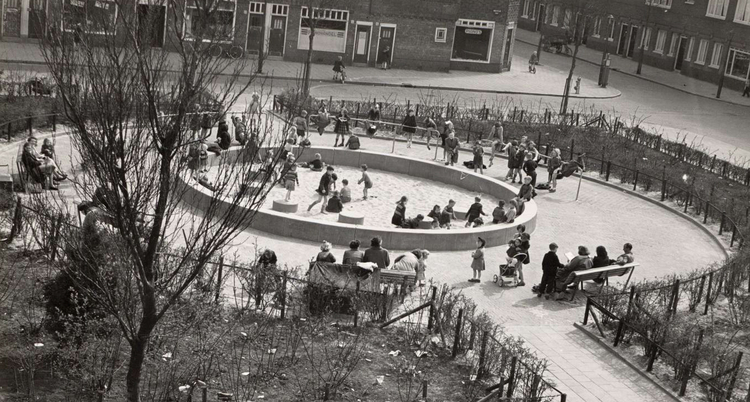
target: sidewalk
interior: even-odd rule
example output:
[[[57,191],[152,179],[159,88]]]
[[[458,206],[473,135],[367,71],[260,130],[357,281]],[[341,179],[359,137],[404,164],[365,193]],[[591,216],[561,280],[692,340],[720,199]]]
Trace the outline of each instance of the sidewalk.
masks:
[[[544,96],[561,96],[568,72],[552,68],[540,69],[537,74],[532,75],[527,70],[527,63],[515,62],[511,71],[500,74],[462,71],[452,71],[448,73],[395,69],[384,70],[376,68],[348,66],[346,70],[348,78],[347,83],[362,85],[409,87],[426,89],[485,92],[499,94],[524,94]],[[23,69],[25,65],[44,65],[44,59],[36,42],[0,42],[0,64],[6,64],[5,68],[16,69]],[[301,76],[301,63],[278,60],[265,60],[264,69],[268,76],[278,79],[296,79]],[[620,91],[612,87],[604,89],[591,80],[583,80],[581,92],[587,96],[570,95],[572,98],[587,99],[608,99],[620,96]],[[331,66],[327,65],[314,64],[312,70],[312,80],[317,81],[333,82]],[[249,75],[254,72],[255,66],[253,61],[242,73]],[[169,56],[177,61],[176,53]],[[526,57],[520,54],[515,56],[521,58]]]
[[[724,87],[721,99],[716,99],[717,85],[709,82],[703,81],[683,75],[676,71],[669,71],[643,64],[641,76],[636,74],[638,62],[637,58],[633,59],[625,58],[614,54],[611,58],[611,65],[612,71],[627,75],[690,94],[728,103],[744,106],[750,106],[750,98],[742,97],[740,92]],[[578,59],[598,66],[601,62],[602,52],[598,50],[593,50],[584,45],[579,47]],[[538,45],[540,33],[519,29],[516,33],[516,40],[523,43],[534,46]],[[551,57],[552,53],[543,52],[541,56],[541,63],[544,64],[545,57]]]

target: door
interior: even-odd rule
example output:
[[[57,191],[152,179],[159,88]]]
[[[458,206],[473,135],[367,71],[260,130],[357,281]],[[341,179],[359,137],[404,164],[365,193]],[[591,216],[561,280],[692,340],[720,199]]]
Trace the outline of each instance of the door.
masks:
[[[262,29],[264,22],[264,14],[250,14],[248,26],[248,31],[246,49],[247,52],[255,54],[259,54],[262,37]]]
[[[505,46],[503,58],[504,67],[510,70],[511,64],[510,56],[510,52],[513,41],[514,30],[515,29],[511,28],[507,30]]]
[[[587,40],[590,34],[590,28],[592,25],[592,19],[590,16],[586,16],[584,20],[583,32],[581,40],[582,40],[582,44],[587,45]],[[579,18],[577,15],[576,19]]]
[[[630,28],[630,32],[627,50],[626,55],[626,57],[631,57],[633,56],[636,44],[636,40],[638,35],[639,27],[635,26],[631,26]]]
[[[536,24],[536,29],[534,29],[538,32],[540,31],[546,15],[545,12],[545,7],[544,3],[539,5],[539,10],[537,15]]]
[[[145,4],[138,4],[138,28],[139,26],[141,40],[148,41],[152,47],[162,47],[164,42],[164,34],[166,11],[166,7],[162,6]]]
[[[370,38],[372,27],[368,25],[357,25],[356,29],[355,44],[355,49],[353,59],[353,63],[367,63],[369,59]]]
[[[4,36],[13,37],[20,37],[21,25],[21,0],[7,0],[5,3],[5,9],[3,15]]]
[[[674,69],[679,71],[681,68],[685,55],[686,47],[685,43],[687,38],[682,36],[679,39],[678,45],[678,49],[676,53],[676,57]]]
[[[627,46],[627,37],[629,29],[629,25],[625,24],[622,24],[621,27],[620,35],[618,43],[617,54],[621,56],[625,56],[625,50]]]
[[[286,16],[279,16],[273,15],[271,21],[271,26],[269,38],[269,49],[268,51],[269,55],[278,56],[283,56],[285,36]]]
[[[388,27],[381,25],[380,30],[380,36],[378,42],[378,46],[377,63],[382,63],[387,62],[391,64],[393,53],[393,48],[395,32],[395,27]]]
[[[42,38],[44,34],[45,20],[46,0],[30,0],[28,31],[29,38]]]

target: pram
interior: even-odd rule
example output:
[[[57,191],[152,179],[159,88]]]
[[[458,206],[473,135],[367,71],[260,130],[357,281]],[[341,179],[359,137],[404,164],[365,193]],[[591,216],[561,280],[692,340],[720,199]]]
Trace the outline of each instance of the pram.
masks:
[[[526,257],[526,253],[518,253],[513,258],[509,258],[507,264],[499,264],[499,273],[493,276],[493,282],[502,287],[506,286],[515,287],[519,284],[518,275],[518,270],[517,268],[518,264],[522,264]]]
[[[371,122],[368,122],[367,129],[367,135],[369,136],[373,136],[376,134],[377,130],[378,129],[376,124]]]

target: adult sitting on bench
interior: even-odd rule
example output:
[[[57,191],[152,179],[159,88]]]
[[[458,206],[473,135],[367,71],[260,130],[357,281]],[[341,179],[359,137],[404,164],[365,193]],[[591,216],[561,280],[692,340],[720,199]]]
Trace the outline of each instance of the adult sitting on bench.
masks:
[[[583,246],[578,246],[578,255],[570,260],[563,268],[558,269],[556,276],[555,296],[554,296],[555,300],[559,300],[564,292],[567,286],[575,281],[576,276],[573,272],[591,269],[593,265],[593,263],[589,255],[590,254],[587,247]]]
[[[23,164],[30,176],[35,181],[44,185],[50,190],[58,190],[58,188],[55,184],[53,178],[55,173],[58,169],[54,161],[47,157],[39,154],[36,149],[37,139],[32,136],[27,141],[23,148],[22,160]]]

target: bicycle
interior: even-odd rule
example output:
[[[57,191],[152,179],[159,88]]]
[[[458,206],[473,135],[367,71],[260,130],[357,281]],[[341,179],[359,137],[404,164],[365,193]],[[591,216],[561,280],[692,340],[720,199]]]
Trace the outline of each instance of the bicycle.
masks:
[[[220,57],[233,59],[235,60],[244,57],[244,50],[240,46],[234,45],[228,48],[228,49],[224,46],[215,44],[210,47],[209,52],[212,57]]]

